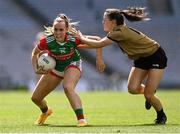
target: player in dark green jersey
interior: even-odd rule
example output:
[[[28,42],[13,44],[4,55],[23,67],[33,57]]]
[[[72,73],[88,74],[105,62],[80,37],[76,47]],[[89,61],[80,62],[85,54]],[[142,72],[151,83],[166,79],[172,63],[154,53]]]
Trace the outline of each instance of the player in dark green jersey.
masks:
[[[35,87],[34,91],[31,98],[34,103],[41,109],[42,113],[38,118],[35,124],[39,125],[43,125],[47,117],[52,114],[52,109],[48,108],[47,104],[44,98],[52,91],[63,81],[63,87],[66,95],[76,115],[78,122],[78,127],[87,126],[87,122],[84,116],[81,102],[80,98],[76,92],[75,93],[75,88],[81,76],[82,68],[82,62],[80,54],[77,48],[91,48],[82,43],[77,39],[76,39],[69,34],[69,29],[72,29],[70,21],[65,14],[59,14],[55,20],[52,27],[46,28],[47,36],[39,41],[33,50],[32,55],[32,62],[34,70],[38,74],[42,74],[42,76]],[[56,65],[55,69],[46,71],[41,67],[37,66],[37,59],[38,55],[43,52],[48,52],[50,56],[52,56],[56,61]],[[97,52],[97,69],[101,72],[104,70],[105,66],[102,60],[100,48]],[[99,37],[93,36],[87,36],[87,37],[95,40],[99,40]]]

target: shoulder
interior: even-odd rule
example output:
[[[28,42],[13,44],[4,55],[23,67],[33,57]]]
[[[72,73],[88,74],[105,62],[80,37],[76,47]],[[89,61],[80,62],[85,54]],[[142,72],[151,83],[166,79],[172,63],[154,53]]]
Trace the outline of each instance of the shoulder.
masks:
[[[70,33],[66,33],[66,41],[69,42],[73,43],[77,45],[80,44],[80,40],[77,39],[73,37]]]
[[[55,39],[53,35],[50,35],[46,37],[46,42],[49,43],[55,41]]]
[[[41,50],[48,49],[48,44],[54,41],[55,40],[53,35],[49,35],[51,36],[47,36],[43,38],[39,41],[38,48]]]
[[[123,37],[123,32],[125,28],[125,26],[118,26],[114,28],[112,32],[110,32],[107,34],[107,38],[108,38],[114,41],[119,42],[117,41],[123,40],[124,36]]]

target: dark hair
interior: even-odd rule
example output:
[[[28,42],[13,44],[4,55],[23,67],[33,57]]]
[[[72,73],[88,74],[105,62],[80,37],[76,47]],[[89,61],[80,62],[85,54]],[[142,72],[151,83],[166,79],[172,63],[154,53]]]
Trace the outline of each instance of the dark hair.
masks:
[[[106,9],[106,11],[105,11],[110,21],[111,20],[116,20],[116,24],[119,25],[123,25],[124,23],[124,16],[127,20],[132,21],[138,21],[149,20],[149,18],[146,18],[147,14],[148,13],[144,13],[145,8],[143,7],[129,7],[129,8],[124,10],[109,8],[111,9]]]

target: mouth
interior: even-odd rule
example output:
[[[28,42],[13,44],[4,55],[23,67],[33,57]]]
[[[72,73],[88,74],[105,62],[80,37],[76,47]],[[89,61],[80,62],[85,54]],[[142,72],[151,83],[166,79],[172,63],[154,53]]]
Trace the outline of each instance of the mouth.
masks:
[[[63,40],[62,36],[58,35],[56,35],[55,38],[57,41],[62,41]]]
[[[59,35],[56,35],[55,38],[59,39],[63,38]]]

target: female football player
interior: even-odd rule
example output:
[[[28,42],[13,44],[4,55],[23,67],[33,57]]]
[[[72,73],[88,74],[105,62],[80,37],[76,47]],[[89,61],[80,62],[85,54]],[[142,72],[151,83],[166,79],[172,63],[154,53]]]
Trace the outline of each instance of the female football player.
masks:
[[[35,87],[34,91],[31,98],[34,103],[39,107],[42,112],[35,123],[35,124],[39,125],[43,125],[48,116],[52,115],[52,109],[49,108],[44,98],[52,91],[63,81],[63,85],[64,91],[76,115],[78,122],[77,126],[79,127],[88,125],[84,116],[83,111],[82,104],[80,98],[76,92],[75,93],[75,88],[81,76],[82,68],[82,62],[80,54],[77,48],[92,48],[90,47],[79,43],[82,43],[70,35],[68,31],[72,28],[69,18],[64,14],[59,14],[53,23],[53,27],[47,27],[46,30],[47,36],[43,38],[39,41],[35,47],[32,52],[32,58],[31,56],[32,64],[34,69],[37,74],[43,74]],[[44,52],[48,52],[50,56],[52,56],[56,61],[56,65],[55,69],[51,70],[44,70],[43,67],[37,65],[37,59],[39,54]],[[100,48],[97,52],[97,57],[96,61],[97,69],[101,72],[104,70],[105,66],[102,60]],[[85,37],[97,40],[99,39],[99,37],[91,36],[87,36]]]
[[[99,48],[112,44],[113,42],[117,43],[120,48],[123,52],[127,54],[130,59],[134,60],[134,65],[131,70],[129,75],[128,82],[128,89],[129,93],[134,94],[144,94],[146,100],[145,105],[146,109],[150,109],[152,105],[157,113],[157,117],[154,124],[166,124],[167,118],[163,110],[162,104],[158,98],[154,95],[162,77],[166,66],[167,66],[167,59],[166,55],[164,51],[157,42],[148,37],[141,32],[137,30],[127,26],[124,21],[124,17],[130,21],[138,21],[149,20],[146,17],[147,13],[144,13],[144,8],[135,8],[133,7],[125,10],[113,9],[106,9],[104,14],[102,24],[103,22],[104,31],[107,32],[107,36],[98,41],[85,38],[80,31],[74,32],[73,36],[77,38],[82,42],[92,47]],[[145,84],[142,84],[144,80],[145,80]]]

